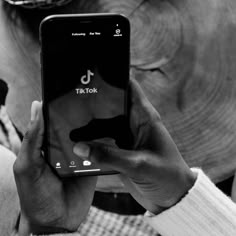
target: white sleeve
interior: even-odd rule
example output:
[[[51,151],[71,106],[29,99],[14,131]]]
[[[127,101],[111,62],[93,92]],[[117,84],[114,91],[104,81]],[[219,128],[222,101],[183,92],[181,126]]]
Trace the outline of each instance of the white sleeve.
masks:
[[[174,206],[156,216],[152,216],[147,214],[145,218],[154,229],[163,236],[231,236],[236,235],[236,204],[228,197],[221,192],[200,169],[192,168],[192,171],[197,172],[198,176],[194,186],[189,191],[187,195],[178,203]]]

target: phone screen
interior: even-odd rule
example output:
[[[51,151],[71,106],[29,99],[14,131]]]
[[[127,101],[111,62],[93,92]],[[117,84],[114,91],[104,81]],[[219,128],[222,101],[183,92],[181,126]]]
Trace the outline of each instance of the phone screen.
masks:
[[[101,167],[88,161],[84,161],[73,153],[73,147],[78,142],[90,142],[88,141],[106,142],[110,145],[114,145],[125,147],[128,141],[124,131],[127,130],[126,93],[129,77],[129,22],[123,17],[118,15],[116,16],[111,16],[52,18],[44,22],[41,29],[42,53],[41,51],[42,63],[43,91],[45,130],[45,150],[47,159],[53,168],[61,175],[66,175],[103,174],[112,171]]]

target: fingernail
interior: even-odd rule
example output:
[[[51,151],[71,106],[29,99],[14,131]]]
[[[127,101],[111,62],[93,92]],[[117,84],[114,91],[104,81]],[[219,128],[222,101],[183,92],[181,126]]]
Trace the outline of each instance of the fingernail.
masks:
[[[90,151],[90,147],[87,145],[83,143],[78,143],[74,146],[73,150],[74,154],[75,154],[83,159],[88,160],[89,158]]]
[[[37,110],[35,104],[35,102],[33,102],[31,106],[31,121],[34,121],[36,118],[37,114]]]

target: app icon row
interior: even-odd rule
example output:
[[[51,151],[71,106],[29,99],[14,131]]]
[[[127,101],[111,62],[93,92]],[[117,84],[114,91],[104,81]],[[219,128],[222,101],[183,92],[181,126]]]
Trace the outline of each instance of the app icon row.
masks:
[[[85,166],[91,166],[92,163],[89,161],[86,160],[82,162],[82,165]],[[78,166],[76,164],[75,161],[71,161],[69,165],[69,168],[74,168]],[[58,161],[55,165],[56,168],[58,169],[62,168],[62,164],[59,162]]]

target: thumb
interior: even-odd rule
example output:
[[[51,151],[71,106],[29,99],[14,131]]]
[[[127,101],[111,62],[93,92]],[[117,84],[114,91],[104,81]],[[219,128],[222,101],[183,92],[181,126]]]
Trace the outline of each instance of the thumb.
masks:
[[[76,155],[84,160],[87,160],[93,163],[99,164],[98,165],[102,168],[107,168],[120,172],[124,174],[131,174],[136,171],[136,170],[139,165],[140,158],[139,157],[138,153],[139,152],[120,149],[114,146],[96,142],[85,143],[79,142],[74,146],[73,151]]]
[[[45,163],[41,157],[41,149],[43,142],[44,125],[43,121],[42,112],[42,103],[38,102],[39,101],[35,101],[32,103],[31,110],[31,120],[29,124],[27,132],[25,133],[20,152],[18,157],[19,161],[24,168],[31,168],[36,165],[38,166],[43,164],[41,163]]]

